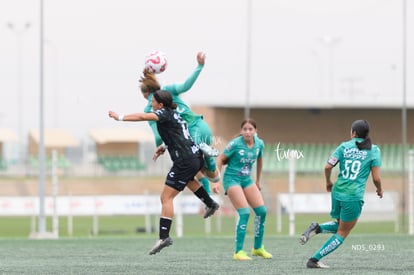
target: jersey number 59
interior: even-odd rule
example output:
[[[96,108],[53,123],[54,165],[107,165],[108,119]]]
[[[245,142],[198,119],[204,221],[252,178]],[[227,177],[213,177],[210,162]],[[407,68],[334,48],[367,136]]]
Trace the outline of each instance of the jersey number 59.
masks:
[[[355,180],[357,177],[360,171],[361,165],[361,161],[357,160],[345,160],[344,169],[341,173],[342,173],[342,177],[345,179]]]

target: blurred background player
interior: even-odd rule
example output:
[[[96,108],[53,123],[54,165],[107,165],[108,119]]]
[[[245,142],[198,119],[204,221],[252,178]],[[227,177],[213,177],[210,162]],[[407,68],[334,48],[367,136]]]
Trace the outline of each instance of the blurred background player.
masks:
[[[200,51],[197,55],[197,66],[190,76],[184,82],[180,83],[172,84],[161,87],[154,73],[144,70],[143,75],[140,80],[141,83],[140,88],[143,96],[148,102],[147,106],[144,108],[144,112],[148,113],[152,112],[151,101],[153,92],[162,89],[171,93],[174,103],[177,104],[177,110],[188,125],[190,134],[195,142],[200,147],[204,154],[206,171],[197,175],[197,178],[207,191],[210,194],[210,189],[209,180],[213,182],[218,181],[220,177],[217,168],[215,158],[219,153],[216,149],[210,147],[213,141],[212,132],[208,124],[204,121],[203,116],[195,113],[190,108],[182,99],[180,95],[190,89],[197,79],[205,64],[205,54]],[[162,140],[158,132],[155,121],[148,121],[155,138],[156,147],[162,146]]]
[[[149,253],[151,255],[159,252],[164,248],[172,245],[172,240],[169,235],[174,214],[173,201],[176,196],[187,186],[197,197],[205,203],[206,207],[204,218],[211,216],[220,207],[209,195],[200,183],[194,178],[197,173],[204,168],[204,161],[202,153],[194,142],[189,134],[186,122],[175,112],[177,105],[172,102],[172,97],[170,93],[166,91],[158,91],[153,94],[152,101],[152,106],[153,112],[149,113],[138,113],[126,115],[119,115],[113,111],[109,111],[109,117],[119,121],[155,121],[157,128],[162,140],[166,146],[158,148],[153,158],[155,160],[168,149],[173,165],[167,175],[164,187],[161,196],[162,210],[159,225],[159,239]]]
[[[326,188],[331,194],[332,203],[331,216],[337,221],[320,224],[313,222],[305,232],[300,236],[300,243],[304,244],[313,236],[320,233],[333,233],[334,235],[307,261],[307,268],[330,268],[319,260],[335,250],[343,243],[345,239],[356,224],[361,213],[364,202],[364,196],[366,184],[369,174],[371,173],[378,197],[382,199],[383,193],[380,176],[381,156],[380,150],[376,145],[372,144],[369,134],[369,125],[367,121],[363,120],[357,120],[352,123],[351,130],[351,139],[340,144],[333,153],[329,159],[325,167]],[[331,174],[332,170],[339,162],[339,175],[334,185],[331,180]]]
[[[263,244],[264,230],[267,212],[261,192],[261,183],[260,185],[263,161],[262,157],[264,148],[264,142],[256,135],[256,123],[251,119],[246,119],[241,124],[241,134],[237,137],[230,141],[218,158],[218,168],[220,172],[223,165],[227,165],[222,179],[224,190],[238,214],[238,220],[236,228],[236,241],[235,252],[233,258],[235,260],[252,260],[243,249],[250,212],[250,206],[256,215],[254,221],[254,246],[252,250],[252,255],[269,259],[273,256],[265,250]],[[256,183],[251,177],[253,164],[257,161],[256,172]],[[213,182],[212,187],[213,192],[218,193],[220,184]]]

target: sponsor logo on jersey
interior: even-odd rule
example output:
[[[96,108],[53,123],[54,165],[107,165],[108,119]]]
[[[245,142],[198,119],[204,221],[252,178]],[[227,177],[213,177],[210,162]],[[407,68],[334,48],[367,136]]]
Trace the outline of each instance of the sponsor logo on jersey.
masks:
[[[334,166],[338,163],[338,159],[332,156],[331,156],[328,161],[329,164],[333,166]]]
[[[364,150],[362,150],[362,151],[357,148],[345,148],[343,154],[344,158],[353,159],[359,159],[364,160],[366,157],[367,159],[368,152]]]

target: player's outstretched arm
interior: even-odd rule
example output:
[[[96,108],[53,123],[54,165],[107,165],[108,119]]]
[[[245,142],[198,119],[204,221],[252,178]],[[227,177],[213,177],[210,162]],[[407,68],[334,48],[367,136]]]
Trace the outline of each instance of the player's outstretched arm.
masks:
[[[125,115],[120,115],[113,111],[109,111],[108,114],[109,117],[115,119],[113,120],[122,121],[158,121],[158,116],[153,113],[136,113]]]
[[[162,89],[166,90],[172,93],[178,95],[187,91],[190,89],[198,78],[204,66],[205,62],[205,55],[202,51],[197,54],[197,60],[198,64],[194,71],[192,73],[184,82],[167,85],[165,85]]]

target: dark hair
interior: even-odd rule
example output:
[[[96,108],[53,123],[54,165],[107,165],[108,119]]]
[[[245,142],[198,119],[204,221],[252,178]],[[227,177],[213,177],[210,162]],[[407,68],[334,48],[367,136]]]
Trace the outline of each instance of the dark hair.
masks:
[[[153,95],[155,99],[158,103],[162,103],[164,106],[164,108],[176,109],[177,105],[172,101],[172,96],[170,92],[163,90],[157,90],[157,91],[153,93]]]
[[[256,130],[257,128],[256,122],[253,119],[249,118],[245,118],[247,119],[243,120],[240,126],[240,128],[243,128],[244,125],[248,123],[252,125]],[[233,137],[238,137],[242,135],[239,133],[237,134]]]
[[[143,76],[141,76],[139,82],[141,82],[140,87],[142,93],[155,93],[156,91],[161,89],[161,87],[159,83],[156,78],[155,74],[148,72],[150,71],[144,70],[143,72]]]
[[[256,122],[252,119],[250,118],[246,118],[248,119],[243,120],[241,124],[241,128],[243,128],[244,125],[248,123],[252,125],[256,130],[257,128]]]
[[[357,137],[365,139],[361,142],[356,142],[357,147],[361,150],[364,149],[371,149],[372,145],[371,138],[370,140],[369,133],[369,123],[365,120],[356,120],[352,123],[351,130],[351,131],[356,133]]]

